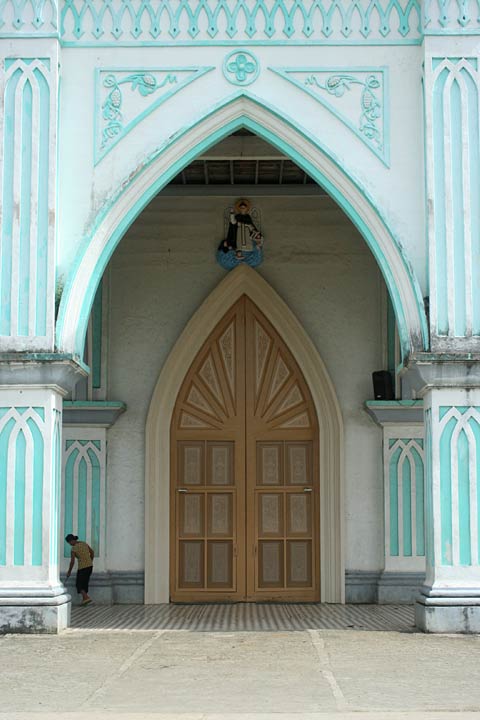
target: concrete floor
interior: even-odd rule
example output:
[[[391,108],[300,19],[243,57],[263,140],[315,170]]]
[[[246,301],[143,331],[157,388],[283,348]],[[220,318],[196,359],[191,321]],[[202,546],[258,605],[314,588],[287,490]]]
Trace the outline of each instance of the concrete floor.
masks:
[[[306,628],[293,630],[234,630],[235,623],[217,622],[217,630],[207,629],[172,629],[172,620],[148,629],[120,629],[131,622],[136,609],[87,607],[74,611],[75,627],[58,636],[4,636],[0,638],[0,720],[177,720],[468,720],[480,720],[480,636],[432,636],[414,632],[410,624],[397,630],[333,629]],[[357,609],[357,620],[369,614],[371,624],[375,615],[375,607]],[[378,625],[386,624],[384,610],[377,608]],[[110,613],[110,625],[116,617],[117,629],[105,628]],[[190,609],[182,608],[183,620]]]

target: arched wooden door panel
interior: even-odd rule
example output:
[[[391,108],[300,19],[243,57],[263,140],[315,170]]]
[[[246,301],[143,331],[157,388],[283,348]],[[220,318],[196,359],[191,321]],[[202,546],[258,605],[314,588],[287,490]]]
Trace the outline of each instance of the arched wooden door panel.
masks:
[[[291,353],[256,305],[244,295],[225,315],[195,358],[178,394],[171,425],[171,548],[171,597],[172,601],[259,600],[319,600],[318,483],[318,423],[309,390]]]

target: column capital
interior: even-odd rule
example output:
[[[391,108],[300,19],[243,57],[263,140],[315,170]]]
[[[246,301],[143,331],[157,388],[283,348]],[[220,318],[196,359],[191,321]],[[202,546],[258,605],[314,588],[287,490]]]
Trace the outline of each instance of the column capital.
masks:
[[[80,380],[88,375],[89,369],[79,358],[72,355],[53,353],[2,353],[0,357],[0,386],[17,387],[33,386],[54,388],[61,394],[67,394]]]
[[[480,388],[480,353],[455,354],[419,352],[410,354],[405,361],[403,369],[400,371],[403,387],[415,397],[422,397],[430,390],[434,388],[447,388],[463,390]]]

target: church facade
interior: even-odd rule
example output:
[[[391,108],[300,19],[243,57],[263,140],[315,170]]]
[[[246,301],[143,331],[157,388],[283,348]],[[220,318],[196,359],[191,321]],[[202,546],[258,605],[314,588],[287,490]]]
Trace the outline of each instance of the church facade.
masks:
[[[416,625],[427,632],[479,632],[480,624],[480,176],[478,14],[473,0],[190,0],[7,0],[1,7],[0,468],[0,627],[3,631],[56,632],[68,626],[73,588],[65,578],[71,548],[62,539],[69,532],[88,542],[96,552],[90,595],[103,603],[238,602],[416,603]]]

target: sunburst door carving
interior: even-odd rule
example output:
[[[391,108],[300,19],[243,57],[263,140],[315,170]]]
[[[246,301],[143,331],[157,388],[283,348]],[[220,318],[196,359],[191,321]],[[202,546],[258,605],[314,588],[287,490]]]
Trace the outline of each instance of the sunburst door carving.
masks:
[[[290,351],[257,306],[243,296],[229,311],[215,329],[193,362],[180,391],[172,420],[172,488],[174,500],[172,512],[172,597],[179,600],[254,599],[283,599],[314,600],[318,598],[318,479],[316,451],[318,434],[315,412],[308,388]]]

